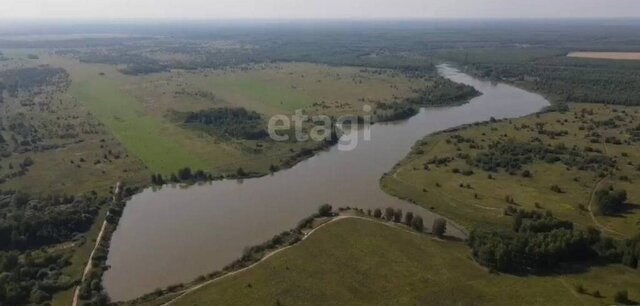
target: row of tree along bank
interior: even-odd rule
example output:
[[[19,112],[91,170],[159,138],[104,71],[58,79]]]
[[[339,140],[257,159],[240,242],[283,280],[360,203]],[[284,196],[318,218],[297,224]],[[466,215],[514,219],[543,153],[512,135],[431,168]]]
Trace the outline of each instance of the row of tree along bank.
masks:
[[[365,210],[357,208],[343,207],[334,210],[330,204],[322,204],[316,213],[299,221],[295,228],[280,233],[264,243],[246,248],[240,258],[219,270],[199,277],[190,283],[170,285],[163,289],[159,289],[127,303],[140,304],[155,300],[172,300],[183,294],[192,287],[212,281],[229,274],[249,267],[259,262],[268,255],[276,251],[296,244],[306,238],[311,231],[339,217],[351,217],[364,218],[375,221],[388,223],[421,233],[426,233],[422,218],[412,212],[407,212],[403,214],[402,210],[390,208],[383,209]],[[444,237],[447,224],[444,219],[437,219],[430,232],[440,237]]]

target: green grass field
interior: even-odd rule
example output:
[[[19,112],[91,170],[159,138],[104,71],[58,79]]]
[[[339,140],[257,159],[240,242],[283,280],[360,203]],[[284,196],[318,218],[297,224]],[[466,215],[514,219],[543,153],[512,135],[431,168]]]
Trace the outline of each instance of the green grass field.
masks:
[[[71,74],[72,82],[69,94],[87,108],[127,150],[130,154],[143,162],[151,172],[169,174],[185,166],[212,172],[234,173],[239,167],[251,172],[266,173],[271,165],[281,165],[302,149],[318,145],[310,142],[298,143],[291,142],[253,141],[221,139],[201,131],[182,127],[169,116],[174,111],[182,112],[202,110],[214,107],[243,107],[257,111],[268,117],[275,114],[290,114],[299,108],[310,114],[363,114],[362,108],[363,104],[394,101],[413,94],[413,89],[427,86],[429,81],[407,78],[390,72],[376,73],[349,67],[333,67],[303,63],[258,65],[228,70],[178,71],[141,76],[130,76],[122,74],[114,66],[82,63],[67,58],[53,57],[42,59],[56,66],[64,67]]]
[[[563,276],[525,277],[491,274],[472,260],[467,247],[460,242],[440,241],[428,236],[362,219],[343,219],[323,227],[299,244],[271,257],[251,269],[210,284],[178,299],[173,305],[324,305],[328,304],[351,305],[417,305],[594,305],[611,304],[613,296],[617,290],[628,289],[631,299],[640,299],[640,279],[635,271],[617,266],[597,267],[578,273]],[[579,283],[589,292],[599,290],[603,297],[596,298],[589,295],[576,293],[575,288]]]
[[[608,144],[590,142],[589,131],[579,129],[585,124],[582,119],[575,118],[582,109],[592,109],[595,115],[583,120],[587,122],[597,122],[617,116],[623,108],[589,104],[572,106],[572,110],[566,114],[551,113],[464,129],[460,131],[442,133],[427,137],[413,148],[412,153],[395,167],[393,171],[382,179],[382,187],[391,194],[412,200],[468,227],[479,226],[510,226],[511,220],[502,213],[509,204],[504,200],[508,196],[513,197],[518,208],[549,210],[558,218],[571,221],[582,226],[598,226],[588,211],[591,194],[596,186],[600,188],[611,185],[628,191],[630,204],[640,203],[640,194],[634,186],[640,178],[640,173],[636,168],[640,161],[640,156],[637,144]],[[523,167],[533,173],[531,178],[522,177],[519,172],[515,176],[503,171],[497,173],[487,172],[477,167],[468,165],[464,159],[457,158],[445,165],[430,165],[428,170],[423,169],[425,162],[435,157],[454,157],[461,153],[474,155],[481,151],[465,143],[458,143],[451,139],[452,134],[475,140],[481,146],[486,146],[496,140],[515,139],[522,142],[527,142],[536,137],[542,139],[545,144],[552,146],[563,143],[570,148],[576,146],[581,149],[588,146],[603,152],[608,156],[617,159],[618,170],[599,186],[601,179],[599,172],[581,170],[567,167],[561,163],[549,163],[539,160]],[[640,232],[640,215],[637,209],[631,209],[624,214],[612,217],[596,216],[601,229],[606,234],[617,237],[630,237]],[[604,137],[615,136],[624,139],[629,137],[626,131],[637,124],[638,116],[636,108],[626,108],[628,116],[617,128],[601,128],[596,131]],[[532,127],[544,122],[546,130],[567,131],[567,135],[550,138],[530,129],[522,128],[523,124]],[[558,185],[563,189],[561,193],[550,191],[551,185]],[[475,174],[468,176],[461,174],[465,170],[472,170]],[[457,167],[461,173],[453,173]]]
[[[145,114],[141,104],[135,99],[129,96],[120,89],[119,78],[106,75],[102,76],[98,73],[110,67],[102,67],[98,65],[74,64],[66,63],[65,67],[72,76],[72,85],[68,93],[85,105],[94,116],[107,127],[117,140],[125,146],[130,153],[141,159],[148,168],[157,173],[170,173],[182,167],[189,166],[200,169],[205,167],[205,163],[195,155],[190,153],[180,141],[185,138],[187,133],[165,121]]]
[[[299,109],[309,114],[346,115],[362,115],[362,105],[398,101],[415,94],[414,89],[423,88],[431,84],[429,80],[409,78],[398,73],[386,70],[368,70],[352,67],[338,67],[305,63],[278,63],[276,64],[262,64],[232,69],[220,70],[182,71],[138,77],[127,86],[128,92],[146,104],[149,112],[171,109],[197,109],[222,105],[241,106],[269,116],[277,114],[290,114]],[[215,95],[215,100],[175,95],[181,91],[191,92],[202,91]]]
[[[54,194],[80,194],[93,191],[103,194],[107,193],[118,180],[133,184],[143,183],[149,176],[144,164],[133,155],[129,155],[121,143],[111,135],[110,130],[102,125],[84,101],[79,101],[68,91],[58,91],[47,88],[34,98],[44,102],[47,108],[25,105],[20,102],[24,97],[11,97],[5,94],[5,102],[0,104],[0,120],[5,123],[18,122],[34,126],[42,143],[53,146],[45,150],[15,150],[11,155],[0,160],[0,176],[10,172],[10,165],[18,165],[27,157],[34,159],[34,164],[24,175],[13,178],[0,185],[1,189],[13,189],[35,194],[47,195]],[[35,67],[39,65],[50,64],[55,67],[57,62],[42,54],[38,60],[26,60],[24,55],[36,51],[30,50],[15,50],[6,53],[11,59],[4,62],[0,70],[23,67]],[[88,99],[100,107],[106,98]],[[105,88],[101,94],[111,95],[111,91]],[[3,133],[8,138],[10,134],[8,130]]]

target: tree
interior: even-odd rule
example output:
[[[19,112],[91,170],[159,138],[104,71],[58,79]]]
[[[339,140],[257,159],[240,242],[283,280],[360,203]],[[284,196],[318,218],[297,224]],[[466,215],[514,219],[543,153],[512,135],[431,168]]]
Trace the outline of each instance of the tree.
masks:
[[[331,216],[332,206],[328,204],[323,204],[318,208],[318,212],[319,216],[326,217]]]
[[[411,225],[412,223],[412,219],[413,221],[414,216],[412,212],[407,212],[405,215],[405,224],[407,225]]]
[[[236,173],[238,177],[245,177],[247,174],[242,167],[241,167],[237,169]]]
[[[33,165],[34,163],[33,159],[30,157],[26,157],[20,165],[21,168],[27,168]]]
[[[424,226],[422,217],[418,216],[415,216],[412,220],[411,226],[417,231],[421,232],[424,230]]]
[[[179,170],[178,175],[179,179],[182,181],[190,180],[192,177],[192,172],[190,168],[191,167],[186,167]]]
[[[596,201],[599,214],[606,215],[616,213],[622,210],[624,205],[627,200],[627,193],[625,190],[605,189],[601,189],[596,192]]]
[[[171,174],[170,179],[170,181],[174,183],[178,183],[179,181],[178,176],[177,178],[176,174]]]
[[[398,209],[395,210],[394,215],[393,221],[397,223],[403,222],[402,221],[402,210],[398,208]]]
[[[379,219],[380,217],[381,219],[382,214],[381,209],[377,208],[374,211],[374,217]]]
[[[385,218],[387,221],[391,221],[393,218],[395,214],[395,212],[393,208],[389,207],[385,209]]]
[[[437,218],[433,223],[432,228],[432,233],[435,235],[439,237],[441,237],[445,234],[446,230],[447,224],[446,220],[441,218]]]

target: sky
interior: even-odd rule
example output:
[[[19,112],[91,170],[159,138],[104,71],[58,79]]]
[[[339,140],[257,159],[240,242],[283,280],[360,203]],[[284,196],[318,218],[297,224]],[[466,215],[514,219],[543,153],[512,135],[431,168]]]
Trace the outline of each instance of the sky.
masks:
[[[140,18],[163,19],[350,19],[417,19],[440,18],[603,18],[640,18],[640,0],[0,0],[0,19],[119,19]]]

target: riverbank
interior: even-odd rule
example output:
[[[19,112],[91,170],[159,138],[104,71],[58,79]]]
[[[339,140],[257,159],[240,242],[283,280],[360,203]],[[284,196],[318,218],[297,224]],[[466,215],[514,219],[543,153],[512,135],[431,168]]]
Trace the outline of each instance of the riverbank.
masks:
[[[382,179],[381,184],[385,191],[412,201],[462,223],[467,228],[510,228],[510,219],[504,217],[504,210],[511,206],[529,210],[549,211],[559,219],[571,221],[583,228],[592,227],[600,229],[603,234],[618,238],[630,238],[638,233],[640,219],[635,205],[640,199],[632,184],[640,178],[636,165],[640,162],[640,155],[635,153],[635,142],[631,136],[637,117],[635,108],[588,104],[570,104],[567,112],[549,112],[511,120],[498,120],[463,127],[430,135],[418,142],[404,159],[394,166],[392,171]],[[628,208],[619,214],[609,216],[593,213],[593,193],[610,186],[628,191]],[[537,148],[548,148],[544,154],[533,153]],[[514,150],[522,150],[524,156],[512,155]],[[500,154],[494,154],[494,150],[502,150]],[[510,163],[503,162],[511,157]],[[607,176],[606,184],[602,183]]]
[[[252,256],[245,254],[245,256],[221,271],[214,272],[200,277],[188,284],[179,284],[170,286],[162,290],[157,290],[138,299],[124,303],[128,305],[153,305],[160,303],[167,306],[175,303],[183,297],[199,289],[252,269],[271,257],[290,248],[296,247],[300,243],[313,235],[317,231],[334,222],[345,219],[358,219],[377,223],[396,228],[409,233],[418,234],[430,234],[429,229],[423,228],[419,230],[412,226],[411,220],[404,219],[404,214],[399,220],[392,217],[376,216],[372,210],[365,211],[357,208],[341,208],[334,212],[326,213],[330,216],[325,216],[319,213],[309,218],[302,220],[296,228],[275,237],[269,242],[261,245],[270,247],[261,247],[257,258],[251,258]],[[286,233],[295,233],[295,238],[287,241],[281,238]],[[454,237],[441,237],[445,239],[459,240]],[[277,244],[273,241],[282,241]],[[255,246],[247,250],[255,249]]]
[[[586,271],[580,270],[580,266],[566,266],[563,275],[557,274],[523,277],[489,272],[472,259],[467,246],[462,242],[445,241],[398,227],[356,218],[345,218],[327,224],[300,243],[276,254],[245,271],[211,282],[176,299],[149,302],[142,305],[174,305],[278,304],[287,305],[310,304],[315,305],[338,304],[379,303],[400,305],[431,304],[440,305],[463,304],[490,305],[503,304],[568,305],[599,305],[612,301],[619,288],[627,288],[632,299],[640,295],[639,282],[632,278],[634,272],[619,266],[594,267]],[[611,283],[602,283],[603,278],[610,279]],[[577,288],[583,288],[583,293],[579,293]],[[591,295],[598,290],[599,296]]]
[[[105,273],[104,283],[106,289],[114,300],[127,300],[168,284],[188,281],[205,271],[218,270],[242,255],[242,250],[248,245],[255,245],[282,231],[282,225],[295,223],[315,209],[319,203],[330,203],[335,206],[352,206],[356,204],[364,209],[391,207],[405,211],[414,211],[422,217],[427,227],[439,216],[428,208],[418,210],[415,205],[386,194],[379,188],[379,179],[401,159],[415,142],[428,134],[465,124],[497,118],[519,117],[538,111],[548,104],[542,97],[507,85],[495,85],[472,78],[444,65],[441,73],[453,81],[470,85],[481,91],[482,95],[461,106],[422,109],[417,115],[399,123],[382,123],[371,126],[371,140],[365,140],[361,132],[345,136],[358,143],[349,152],[333,147],[314,156],[285,171],[281,171],[269,176],[239,181],[221,181],[194,186],[184,189],[177,186],[166,186],[160,189],[149,189],[133,196],[127,205],[119,226],[113,237],[107,264],[112,268]],[[448,235],[465,235],[462,231],[450,225]],[[144,258],[155,257],[158,252],[165,255],[150,262]],[[162,237],[176,237],[169,241]],[[211,233],[225,233],[212,236]]]

